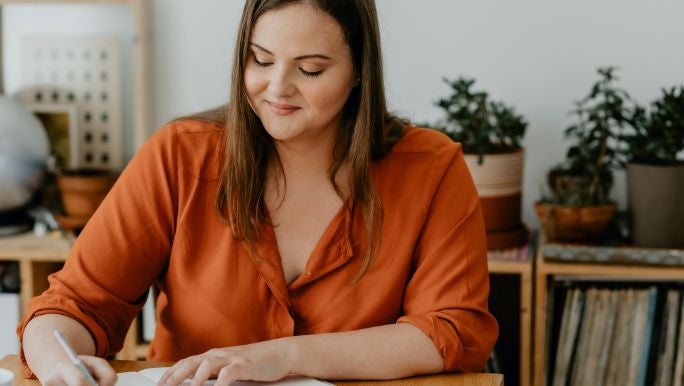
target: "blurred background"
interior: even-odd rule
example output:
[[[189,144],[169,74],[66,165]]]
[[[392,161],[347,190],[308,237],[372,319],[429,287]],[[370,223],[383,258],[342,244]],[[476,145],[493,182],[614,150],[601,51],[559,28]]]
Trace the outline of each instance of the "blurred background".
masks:
[[[529,125],[523,144],[526,150],[523,196],[523,221],[532,226],[539,225],[531,205],[539,197],[547,169],[562,159],[566,149],[562,132],[574,119],[567,113],[574,107],[573,102],[585,96],[595,79],[597,67],[613,65],[618,67],[619,86],[627,90],[636,101],[647,104],[660,93],[660,89],[684,83],[684,26],[681,22],[684,6],[682,1],[661,1],[621,0],[557,2],[530,0],[511,2],[493,1],[413,0],[377,0],[383,43],[387,89],[390,109],[416,122],[432,122],[443,115],[433,103],[450,92],[442,77],[470,76],[476,80],[475,88],[488,91],[494,99],[503,100],[526,118]],[[152,2],[153,53],[152,132],[174,117],[226,102],[234,39],[242,6],[242,1],[208,0],[156,0]],[[128,7],[80,5],[11,5],[5,7],[2,26],[4,79],[6,93],[11,94],[19,89],[21,36],[38,34],[100,34],[117,35],[121,38],[122,78],[131,78],[131,11]],[[132,136],[125,133],[131,126],[131,82],[123,81],[124,158],[128,160],[134,151]],[[625,205],[624,176],[618,171],[613,194],[621,206]]]
[[[46,275],[60,268],[78,231],[100,202],[95,200],[85,211],[67,208],[67,186],[59,183],[72,171],[89,182],[100,179],[96,197],[100,201],[120,170],[146,138],[173,118],[227,103],[234,42],[243,4],[243,0],[121,0],[120,5],[86,4],[67,0],[52,4],[48,1],[0,0],[0,86],[0,151],[0,236],[4,225],[23,221],[25,231],[33,226],[25,212],[37,219],[32,232],[0,238],[0,355],[18,352],[14,327],[29,300],[47,287]],[[442,79],[474,78],[473,91],[486,91],[490,98],[513,108],[528,124],[523,140],[522,214],[518,213],[520,188],[516,189],[518,207],[513,211],[513,225],[527,235],[519,220],[531,228],[540,228],[534,205],[541,198],[549,170],[565,159],[567,147],[579,143],[564,139],[564,130],[578,121],[570,113],[600,78],[596,69],[613,65],[618,79],[614,85],[625,90],[638,105],[649,106],[663,91],[684,84],[684,1],[619,0],[556,2],[537,0],[503,1],[481,0],[376,0],[382,37],[386,88],[390,110],[417,123],[436,124],[445,114],[435,103],[454,91]],[[490,308],[502,326],[500,337],[486,370],[506,374],[506,384],[542,385],[553,372],[555,347],[563,347],[559,333],[566,294],[584,292],[588,284],[571,285],[564,281],[568,274],[588,277],[594,286],[597,272],[608,282],[609,290],[634,287],[648,294],[651,285],[658,288],[657,302],[652,300],[654,337],[662,331],[679,331],[678,362],[684,363],[684,302],[678,308],[666,306],[665,293],[679,292],[684,300],[684,248],[651,249],[599,247],[547,243],[532,232],[526,244],[510,249],[489,248],[489,266],[492,282]],[[119,359],[143,358],[154,331],[154,311],[150,301],[134,324]],[[645,347],[640,358],[649,362],[649,381],[663,365],[652,356],[666,351],[666,334],[649,348]],[[616,170],[611,195],[622,211],[628,208],[625,171]],[[28,202],[43,177],[43,187],[38,202]],[[83,172],[83,165],[106,170],[105,176]],[[620,339],[639,344],[630,328]],[[571,260],[577,267],[553,263],[561,259]],[[653,207],[676,208],[651,199]],[[674,330],[667,320],[682,322],[682,326]],[[587,258],[601,264],[583,265]],[[683,226],[674,231],[674,236],[682,235]],[[595,336],[608,335],[596,328]],[[7,232],[18,233],[15,225]],[[679,122],[684,121],[680,105]],[[587,335],[587,341],[601,342]]]

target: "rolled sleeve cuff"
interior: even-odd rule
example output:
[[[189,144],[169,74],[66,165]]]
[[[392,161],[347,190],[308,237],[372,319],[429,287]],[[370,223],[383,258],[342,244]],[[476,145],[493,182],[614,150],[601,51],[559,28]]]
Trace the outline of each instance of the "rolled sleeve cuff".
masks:
[[[26,378],[35,379],[36,377],[29,367],[25,358],[23,347],[23,339],[24,331],[28,323],[36,317],[48,314],[56,314],[66,316],[75,320],[85,327],[93,339],[95,344],[96,356],[103,357],[107,354],[108,343],[108,339],[104,329],[100,326],[91,318],[83,312],[58,308],[43,308],[26,315],[16,329],[18,335],[20,344],[19,351],[20,360],[23,368],[23,376]]]
[[[463,347],[457,334],[447,321],[440,320],[439,316],[433,315],[407,315],[399,318],[396,323],[409,323],[415,326],[425,333],[433,342],[443,359],[444,363],[444,372],[450,372],[459,371],[463,355]]]

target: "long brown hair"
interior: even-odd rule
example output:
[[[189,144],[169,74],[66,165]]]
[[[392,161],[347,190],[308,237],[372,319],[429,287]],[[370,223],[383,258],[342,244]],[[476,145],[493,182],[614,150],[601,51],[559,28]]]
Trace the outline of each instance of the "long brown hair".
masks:
[[[243,9],[234,56],[229,105],[193,117],[225,124],[225,156],[216,199],[216,209],[223,220],[230,225],[235,236],[245,241],[250,251],[254,253],[261,224],[269,223],[263,199],[269,163],[273,161],[280,163],[273,141],[250,106],[244,87],[244,77],[252,31],[257,19],[266,12],[293,3],[307,3],[331,15],[339,24],[351,50],[354,67],[359,83],[352,91],[343,109],[342,126],[338,132],[333,152],[333,162],[329,169],[330,180],[339,196],[344,200],[343,192],[334,179],[345,160],[350,164],[350,204],[348,208],[352,216],[358,208],[366,222],[368,247],[359,271],[352,282],[358,281],[368,269],[378,251],[383,220],[383,209],[378,195],[373,186],[371,176],[371,162],[384,157],[404,133],[405,122],[387,112],[385,99],[382,60],[375,0],[247,0]]]

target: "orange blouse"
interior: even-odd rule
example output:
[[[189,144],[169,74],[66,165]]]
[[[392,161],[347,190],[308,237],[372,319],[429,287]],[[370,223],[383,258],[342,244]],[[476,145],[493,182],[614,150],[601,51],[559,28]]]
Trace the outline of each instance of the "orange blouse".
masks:
[[[143,305],[149,287],[155,283],[160,290],[156,305],[157,328],[147,356],[152,361],[175,361],[213,348],[247,344],[286,336],[346,331],[395,323],[412,323],[430,337],[443,357],[446,371],[479,371],[485,363],[498,335],[498,327],[487,306],[489,287],[484,228],[478,197],[459,145],[434,130],[411,128],[388,156],[373,165],[373,182],[385,208],[380,251],[370,268],[356,285],[349,284],[360,268],[365,249],[354,240],[361,240],[366,226],[362,217],[341,209],[328,226],[308,260],[304,273],[288,285],[285,281],[273,229],[264,225],[257,249],[262,260],[252,259],[241,241],[234,238],[230,227],[222,223],[214,208],[221,161],[222,128],[206,122],[189,120],[174,122],[161,129],[136,154],[74,244],[63,269],[49,277],[50,288],[32,300],[18,331],[20,338],[29,319],[47,313],[65,314],[81,322],[92,334],[99,357],[120,351],[127,329]]]

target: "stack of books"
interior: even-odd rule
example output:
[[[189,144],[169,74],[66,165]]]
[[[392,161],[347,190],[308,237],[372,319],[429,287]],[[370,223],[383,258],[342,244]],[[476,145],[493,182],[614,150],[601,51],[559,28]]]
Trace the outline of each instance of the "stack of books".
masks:
[[[514,248],[500,249],[492,249],[487,251],[488,255],[488,260],[494,261],[513,262],[527,262],[531,260],[536,251],[538,239],[538,231],[534,230],[528,231],[527,243]]]

